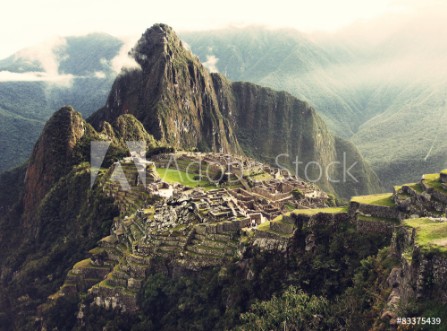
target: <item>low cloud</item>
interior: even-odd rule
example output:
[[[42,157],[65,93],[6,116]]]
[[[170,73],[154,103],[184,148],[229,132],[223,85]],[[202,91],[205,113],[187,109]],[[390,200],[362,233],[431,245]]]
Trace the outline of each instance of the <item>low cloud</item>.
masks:
[[[66,50],[67,44],[67,40],[61,37],[57,37],[32,47],[21,50],[13,55],[13,61],[17,63],[26,63],[39,65],[41,72],[37,67],[35,70],[26,72],[0,71],[0,82],[46,82],[49,88],[54,87],[71,88],[74,79],[90,79],[88,78],[105,79],[109,76],[107,73],[112,64],[104,58],[100,60],[101,64],[106,68],[106,71],[100,70],[90,73],[85,76],[77,76],[70,74],[63,74],[59,73],[59,66],[62,61],[68,58]]]
[[[52,75],[45,72],[31,72],[19,73],[7,71],[0,71],[0,82],[46,82],[51,84],[55,84],[61,87],[71,87],[74,76],[70,74],[58,75]]]
[[[124,39],[123,40],[123,45],[120,50],[117,56],[111,60],[110,64],[111,68],[115,73],[119,74],[123,70],[136,69],[140,70],[141,66],[136,62],[134,58],[129,55],[129,52],[136,43],[138,38],[134,37],[129,37]]]
[[[97,71],[94,73],[94,77],[99,79],[103,79],[107,77],[105,72],[101,71]]]
[[[39,65],[42,71],[17,72],[5,71],[0,71],[0,82],[45,82],[49,84],[67,88],[71,87],[74,76],[70,74],[59,74],[59,62],[68,57],[65,51],[67,44],[66,38],[60,37],[56,37],[35,46],[21,50],[14,54],[13,60],[17,62],[28,62],[40,64]]]
[[[67,45],[66,39],[61,37],[57,37],[49,40],[33,47],[27,48],[20,51],[15,54],[14,57],[15,60],[23,60],[36,61],[40,64],[43,71],[50,75],[54,76],[59,74],[59,64],[64,50]]]
[[[207,55],[206,58],[207,60],[203,64],[210,72],[215,73],[219,72],[218,68],[217,67],[217,62],[220,60],[214,55]]]

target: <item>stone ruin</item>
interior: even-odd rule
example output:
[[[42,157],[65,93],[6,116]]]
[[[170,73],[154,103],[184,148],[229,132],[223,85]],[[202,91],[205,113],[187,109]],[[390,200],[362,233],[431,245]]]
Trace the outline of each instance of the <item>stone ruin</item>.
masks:
[[[192,162],[203,161],[211,170],[213,176],[219,177],[224,166],[230,182],[220,181],[215,189],[199,187],[195,188],[186,187],[180,184],[163,182],[156,172],[156,166],[166,167],[173,155],[167,154],[158,155],[151,161],[135,163],[135,156],[123,160],[109,168],[103,188],[105,194],[113,198],[121,210],[121,216],[115,218],[110,235],[101,240],[97,248],[91,251],[91,257],[74,266],[58,294],[67,295],[88,291],[94,298],[93,303],[108,309],[119,309],[123,311],[137,311],[136,296],[155,258],[167,258],[179,267],[194,270],[218,265],[236,258],[241,254],[241,233],[247,229],[256,228],[280,215],[286,208],[299,208],[324,207],[328,196],[314,186],[294,176],[284,177],[278,170],[244,157],[235,158],[230,162],[225,154],[181,153],[178,157],[181,172]],[[145,171],[146,181],[145,186],[139,178],[141,171]],[[121,169],[118,180],[112,176],[115,169]],[[130,183],[131,190],[121,184],[124,178]],[[297,189],[303,194],[297,198],[292,192]],[[318,192],[315,197],[306,196]]]

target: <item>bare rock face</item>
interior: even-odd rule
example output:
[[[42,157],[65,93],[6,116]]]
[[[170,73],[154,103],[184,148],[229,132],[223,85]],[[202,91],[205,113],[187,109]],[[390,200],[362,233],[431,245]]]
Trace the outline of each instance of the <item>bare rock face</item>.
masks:
[[[91,123],[99,129],[104,121],[113,122],[113,119],[122,114],[133,114],[157,140],[175,147],[188,148],[193,148],[197,147],[202,150],[241,154],[241,150],[232,129],[223,115],[219,106],[211,75],[194,55],[184,47],[181,41],[170,27],[161,24],[154,26],[146,31],[132,51],[132,55],[141,67],[141,70],[133,70],[120,75],[115,82],[105,107],[92,116]]]
[[[61,177],[68,173],[73,162],[73,152],[76,145],[80,139],[84,136],[86,123],[82,118],[81,114],[75,111],[70,107],[64,107],[57,111],[47,123],[39,139],[34,148],[27,170],[25,178],[25,187],[23,200],[25,225],[29,225],[33,215],[36,211],[39,204],[51,188]]]

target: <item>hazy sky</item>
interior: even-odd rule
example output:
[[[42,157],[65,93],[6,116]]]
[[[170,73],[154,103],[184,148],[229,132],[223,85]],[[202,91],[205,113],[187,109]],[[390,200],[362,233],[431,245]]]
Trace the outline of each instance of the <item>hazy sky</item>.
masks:
[[[292,27],[302,31],[334,31],[360,21],[370,20],[391,13],[415,12],[422,4],[442,2],[442,0],[278,0],[271,1],[255,0],[228,0],[219,2],[202,0],[159,0],[155,1],[131,0],[22,0],[14,0],[2,5],[2,17],[0,21],[0,58],[3,58],[24,47],[31,46],[58,35],[77,35],[95,31],[106,32],[117,36],[138,35],[154,23],[166,23],[179,30],[219,28],[229,25],[238,25],[261,24],[276,27]]]

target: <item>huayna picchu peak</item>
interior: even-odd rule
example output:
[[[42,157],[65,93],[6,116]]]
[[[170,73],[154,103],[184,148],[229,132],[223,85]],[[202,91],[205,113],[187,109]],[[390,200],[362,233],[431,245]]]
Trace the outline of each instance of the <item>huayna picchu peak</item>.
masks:
[[[166,24],[156,24],[147,30],[129,53],[135,61],[135,66],[123,68],[113,84],[105,105],[86,120],[71,106],[63,107],[48,120],[27,164],[0,175],[0,185],[6,189],[0,193],[0,328],[11,330],[377,330],[399,329],[402,318],[419,314],[433,319],[432,325],[439,325],[446,318],[447,288],[444,281],[447,276],[447,171],[423,176],[420,182],[395,187],[393,193],[382,193],[379,181],[354,145],[330,133],[321,117],[309,104],[287,93],[245,82],[232,82],[220,73],[211,73]]]
[[[219,96],[214,88],[214,81],[213,77],[193,54],[181,45],[183,44],[170,27],[163,25],[155,25],[144,33],[131,53],[141,68],[124,72],[118,77],[113,86],[105,107],[91,116],[91,123],[99,129],[104,121],[111,121],[119,115],[128,113],[134,115],[157,140],[175,147],[186,148],[197,148],[207,150],[237,153],[242,153],[228,118],[223,113],[218,100]]]

